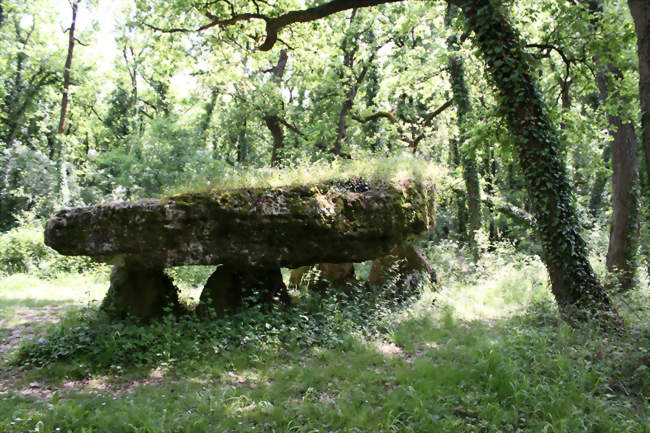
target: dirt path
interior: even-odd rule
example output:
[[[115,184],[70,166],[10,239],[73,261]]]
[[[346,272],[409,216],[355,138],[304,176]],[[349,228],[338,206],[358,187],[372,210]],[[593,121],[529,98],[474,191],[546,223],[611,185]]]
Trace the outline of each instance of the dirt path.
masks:
[[[53,306],[33,307],[17,312],[13,320],[17,319],[18,325],[8,325],[6,321],[0,319],[0,332],[2,332],[0,339],[0,395],[5,394],[10,391],[22,395],[46,398],[51,396],[54,391],[49,389],[43,384],[33,383],[24,386],[26,375],[22,370],[8,364],[11,357],[24,340],[33,339],[39,330],[46,325],[57,323],[64,310],[63,307]]]
[[[84,391],[94,393],[108,393],[114,396],[133,393],[138,387],[145,385],[154,385],[162,382],[166,377],[166,372],[160,369],[152,370],[148,376],[136,380],[120,381],[115,382],[106,377],[72,380],[66,381],[57,386],[50,384],[45,380],[37,380],[27,381],[27,373],[16,366],[9,365],[10,359],[23,341],[35,338],[40,333],[46,325],[58,323],[59,319],[66,311],[67,307],[48,306],[44,307],[30,307],[18,312],[12,321],[19,323],[15,325],[8,325],[6,321],[0,320],[0,396],[10,393],[22,396],[40,399],[50,399],[57,391],[59,395],[74,391]]]

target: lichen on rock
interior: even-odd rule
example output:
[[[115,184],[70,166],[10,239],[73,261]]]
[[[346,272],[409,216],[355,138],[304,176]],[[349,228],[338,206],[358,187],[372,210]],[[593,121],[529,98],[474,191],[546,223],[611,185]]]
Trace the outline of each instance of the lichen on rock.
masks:
[[[339,183],[290,186],[275,188],[253,188],[189,193],[158,200],[111,203],[90,207],[79,207],[60,210],[48,221],[45,238],[48,245],[65,255],[85,255],[113,264],[138,264],[148,267],[230,264],[239,267],[297,267],[316,263],[357,262],[385,255],[394,247],[408,238],[432,230],[434,216],[434,186],[424,182],[411,180],[398,184],[376,182],[361,188]]]

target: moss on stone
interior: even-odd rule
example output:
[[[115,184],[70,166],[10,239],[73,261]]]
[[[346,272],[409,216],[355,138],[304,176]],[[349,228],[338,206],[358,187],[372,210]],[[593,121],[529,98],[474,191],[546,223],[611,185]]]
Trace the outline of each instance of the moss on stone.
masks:
[[[88,208],[78,208],[60,211],[49,222],[47,231],[49,244],[59,251],[71,255],[89,255],[111,263],[133,263],[148,267],[162,267],[182,265],[207,265],[229,263],[239,266],[292,267],[313,263],[362,261],[386,254],[392,247],[408,238],[430,230],[433,226],[435,191],[431,183],[405,178],[399,182],[371,181],[356,176],[352,180],[272,188],[244,188],[180,194],[165,199],[128,203],[115,203]]]

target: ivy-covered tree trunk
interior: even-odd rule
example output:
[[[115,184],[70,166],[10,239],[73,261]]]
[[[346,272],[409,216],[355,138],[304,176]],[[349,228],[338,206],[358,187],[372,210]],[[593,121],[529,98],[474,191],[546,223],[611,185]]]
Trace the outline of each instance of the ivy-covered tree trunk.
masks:
[[[246,134],[247,121],[244,117],[242,124],[241,129],[237,138],[237,162],[243,165],[247,164],[248,160],[248,144]]]
[[[599,212],[602,206],[603,196],[609,177],[609,172],[608,167],[610,166],[611,154],[611,146],[605,144],[602,154],[602,160],[603,162],[596,171],[594,183],[590,193],[589,208],[589,212],[592,218],[596,219]]]
[[[464,12],[469,27],[475,34],[475,41],[487,65],[487,70],[497,88],[501,109],[513,135],[531,203],[538,227],[545,263],[550,276],[553,294],[563,314],[571,321],[593,318],[603,321],[618,317],[610,299],[599,282],[588,260],[586,244],[580,233],[580,223],[571,197],[571,187],[561,154],[558,131],[551,122],[529,66],[532,62],[522,48],[523,44],[518,34],[498,5],[491,0],[453,0]]]
[[[469,91],[465,79],[463,59],[457,54],[450,54],[448,62],[448,69],[454,102],[457,108],[457,121],[459,130],[460,158],[467,196],[467,202],[469,210],[469,236],[474,262],[478,261],[479,253],[476,238],[476,231],[480,229],[481,222],[480,205],[480,191],[476,158],[476,153],[473,149],[469,149],[461,145],[467,140],[467,121],[472,109],[469,97]],[[452,51],[457,50],[456,36],[451,36],[448,41],[448,49]],[[449,5],[446,20],[449,27],[455,8],[454,5]]]
[[[476,152],[472,149],[467,149],[462,146],[467,137],[466,124],[467,117],[471,111],[468,92],[464,76],[464,67],[461,59],[457,56],[451,56],[449,60],[449,71],[451,79],[451,83],[457,108],[457,112],[461,150],[459,148],[460,158],[467,196],[467,201],[469,212],[469,239],[471,244],[474,260],[477,261],[479,256],[475,232],[479,229],[481,224],[480,203],[480,194],[477,165],[476,160]]]
[[[210,97],[209,101],[205,105],[205,111],[200,122],[199,127],[199,133],[202,134],[203,141],[206,146],[208,145],[208,139],[209,135],[208,132],[213,115],[219,93],[219,88],[213,87],[210,92]]]

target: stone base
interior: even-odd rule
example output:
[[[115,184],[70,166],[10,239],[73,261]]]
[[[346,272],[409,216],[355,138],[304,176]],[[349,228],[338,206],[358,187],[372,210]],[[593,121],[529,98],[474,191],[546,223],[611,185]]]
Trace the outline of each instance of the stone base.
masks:
[[[292,270],[290,277],[290,285],[297,287],[315,291],[324,294],[328,287],[333,287],[344,292],[350,284],[356,282],[355,272],[353,263],[321,263],[313,266],[304,266]]]
[[[141,321],[145,321],[163,316],[166,312],[178,313],[180,309],[177,289],[170,278],[160,269],[151,269],[123,266],[114,266],[110,275],[110,288],[100,307],[114,317],[123,318],[130,316]]]
[[[399,298],[407,296],[414,291],[418,283],[418,277],[423,273],[429,275],[432,282],[437,281],[435,273],[431,265],[422,251],[418,248],[412,245],[404,245],[394,249],[390,255],[374,260],[369,274],[368,281],[372,286],[381,287],[394,283],[395,296]]]
[[[289,297],[280,269],[240,269],[227,265],[222,265],[209,277],[201,294],[199,304],[196,311],[199,316],[209,318],[222,317],[229,313],[238,312],[253,305],[261,305],[268,306],[279,301],[285,305],[289,305]]]

